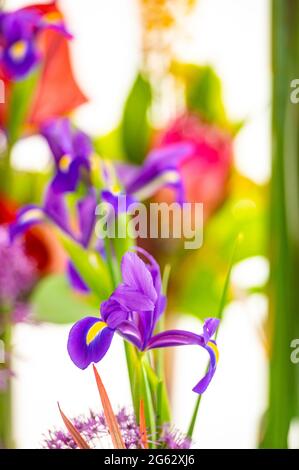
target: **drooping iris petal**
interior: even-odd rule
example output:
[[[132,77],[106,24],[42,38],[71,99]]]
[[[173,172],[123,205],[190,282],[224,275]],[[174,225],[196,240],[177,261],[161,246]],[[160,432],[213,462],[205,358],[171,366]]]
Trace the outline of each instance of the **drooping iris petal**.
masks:
[[[219,326],[220,320],[216,318],[209,318],[205,320],[203,327],[203,334],[205,341],[206,342],[210,341],[209,340],[214,334]]]
[[[70,226],[69,215],[64,198],[62,194],[57,194],[53,188],[51,184],[46,191],[43,210],[45,214],[60,228],[71,236],[73,236],[72,230]]]
[[[192,345],[197,345],[202,347],[210,354],[210,365],[207,373],[198,383],[193,389],[193,391],[199,394],[203,393],[208,386],[215,372],[218,358],[218,350],[215,342],[210,341],[206,344],[205,340],[203,335],[199,335],[187,331],[179,330],[170,330],[157,334],[148,341],[147,349],[152,349],[168,347]]]
[[[113,209],[114,213],[113,215],[114,217],[119,214],[127,212],[129,208],[133,208],[131,207],[137,202],[136,199],[129,195],[121,193],[117,194],[115,194],[109,190],[106,189],[101,192],[101,197],[102,201],[108,203]]]
[[[42,209],[35,205],[28,205],[23,208],[18,212],[16,221],[10,225],[9,231],[12,242],[16,237],[23,234],[26,230],[35,225],[42,222],[45,218],[45,215]]]
[[[161,149],[155,150],[149,154],[143,166],[133,180],[128,184],[127,191],[132,194],[138,191],[160,175],[167,171],[176,170],[180,161],[184,158],[187,158],[192,151],[193,147],[187,143],[188,144],[177,144],[166,146]]]
[[[192,390],[196,393],[201,394],[206,390],[214,375],[216,370],[218,358],[219,353],[216,344],[212,342],[209,342],[205,347],[205,348],[208,352],[210,356],[210,362],[209,366],[208,371],[206,374],[198,383]]]
[[[81,277],[75,267],[71,261],[70,260],[67,264],[67,276],[70,283],[73,288],[77,291],[81,293],[88,293],[90,290]]]
[[[97,203],[97,199],[96,192],[94,188],[90,188],[88,194],[78,202],[78,207],[79,223],[81,235],[81,242],[84,247],[87,247],[91,238],[95,223],[95,212]]]
[[[75,324],[70,331],[68,339],[67,349],[71,359],[78,368],[84,369],[93,362],[97,363],[104,357],[110,346],[114,333],[112,329],[106,326],[106,323],[95,317],[86,317]]]
[[[154,303],[157,298],[157,293],[154,287],[153,283],[153,279],[150,272],[145,264],[136,253],[132,253],[128,252],[123,257],[121,263],[121,269],[123,282],[128,286],[144,294]]]
[[[118,334],[141,350],[142,348],[143,343],[140,331],[136,325],[133,322],[126,320],[119,324],[117,330]]]

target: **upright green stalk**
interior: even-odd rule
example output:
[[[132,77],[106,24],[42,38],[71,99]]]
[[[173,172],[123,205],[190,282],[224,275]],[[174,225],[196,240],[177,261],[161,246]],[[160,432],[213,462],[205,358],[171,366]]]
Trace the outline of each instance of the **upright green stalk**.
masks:
[[[4,389],[0,391],[0,448],[2,447],[7,449],[12,448],[13,443],[12,440],[12,390],[12,386],[10,377],[11,365],[10,356],[11,358],[11,320],[10,316],[11,312],[9,308],[1,310],[1,321],[2,333],[0,336],[0,340],[3,341],[5,351],[5,363],[0,365],[0,368],[7,371],[7,378]]]
[[[270,365],[269,407],[266,417],[266,427],[261,446],[272,448],[286,448],[288,444],[288,435],[292,419],[299,416],[299,388],[298,384],[299,366],[292,363],[290,359],[291,350],[290,345],[292,340],[299,337],[299,291],[298,287],[299,271],[299,113],[299,104],[291,103],[290,96],[292,91],[291,82],[299,77],[299,2],[292,0],[272,0],[272,15],[273,89],[272,135],[273,143],[272,177],[270,209],[271,220],[270,225],[270,250],[271,274],[269,294],[270,298],[270,315],[272,335]]]

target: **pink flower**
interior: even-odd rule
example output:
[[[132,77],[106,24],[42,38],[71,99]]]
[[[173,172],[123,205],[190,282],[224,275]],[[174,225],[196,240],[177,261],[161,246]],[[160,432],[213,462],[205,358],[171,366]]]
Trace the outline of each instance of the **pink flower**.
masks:
[[[189,142],[194,146],[194,150],[193,154],[182,161],[180,165],[180,171],[185,189],[187,202],[202,202],[204,205],[204,217],[207,218],[219,207],[226,197],[232,161],[233,150],[232,145],[232,137],[226,132],[213,125],[205,123],[197,115],[188,113],[181,116],[174,120],[167,128],[159,134],[156,142],[156,146],[161,147],[165,145],[181,142]],[[158,200],[168,200],[171,198],[169,190],[162,190],[158,196]]]

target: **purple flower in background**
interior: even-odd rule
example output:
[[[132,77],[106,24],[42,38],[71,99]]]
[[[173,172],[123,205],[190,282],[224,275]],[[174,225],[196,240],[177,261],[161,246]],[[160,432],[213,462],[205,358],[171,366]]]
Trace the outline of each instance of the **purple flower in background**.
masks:
[[[53,191],[59,193],[71,192],[75,190],[82,177],[84,180],[84,170],[88,180],[90,168],[90,162],[89,158],[94,150],[90,139],[86,134],[79,130],[74,129],[67,118],[52,120],[42,127],[42,133],[48,143],[55,161],[56,173],[51,184]]]
[[[90,411],[87,416],[80,416],[72,420],[76,428],[91,448],[105,448],[109,447],[109,432],[106,424],[104,415]],[[116,415],[116,416],[125,445],[127,449],[140,449],[142,446],[139,426],[136,421],[135,415],[122,408]],[[164,425],[160,436],[157,442],[155,443],[158,448],[177,449],[186,449],[190,448],[191,440],[187,437],[175,429],[171,429],[169,425]],[[77,446],[70,433],[59,430],[52,430],[44,437],[43,444],[43,448],[54,449],[76,449]]]
[[[128,252],[124,256],[121,263],[122,283],[117,287],[108,300],[101,304],[100,313],[100,318],[94,317],[87,317],[77,322],[72,328],[69,334],[68,345],[68,351],[71,358],[77,367],[85,369],[89,364],[99,362],[106,354],[111,344],[114,334],[117,333],[143,351],[159,348],[188,345],[199,345],[209,353],[210,359],[210,365],[207,373],[192,390],[198,393],[204,393],[214,374],[216,369],[218,353],[216,343],[211,339],[219,325],[219,320],[211,318],[205,321],[202,334],[197,334],[181,330],[171,330],[155,335],[154,331],[157,323],[166,306],[166,299],[162,292],[162,286],[159,266],[153,258],[146,252],[139,247],[138,251],[146,258],[147,263],[143,262],[137,254]]]
[[[125,188],[126,192],[137,200],[142,200],[154,195],[160,188],[169,187],[175,189],[177,202],[182,203],[185,201],[185,191],[179,171],[180,163],[192,154],[193,150],[193,145],[189,143],[179,143],[165,146],[162,148],[151,151],[147,157],[144,163],[141,167],[137,167],[126,165],[119,165],[116,169],[119,179]]]
[[[23,234],[26,230],[35,225],[48,220],[53,222],[60,230],[68,235],[83,246],[87,247],[91,238],[95,222],[95,211],[97,202],[96,191],[91,187],[85,196],[78,200],[76,207],[78,218],[78,225],[75,229],[71,223],[70,216],[66,203],[64,194],[56,193],[51,184],[47,189],[44,201],[43,206],[33,205],[26,206],[19,211],[16,222],[10,225],[10,236],[12,241],[18,236]]]
[[[10,305],[14,306],[16,302],[27,294],[33,286],[36,279],[36,269],[33,262],[26,254],[23,247],[23,244],[17,240],[12,243],[10,243],[8,232],[4,228],[0,228],[0,305],[5,306]]]
[[[34,69],[41,59],[37,44],[38,35],[43,29],[52,28],[58,30],[67,37],[71,37],[67,31],[61,18],[58,18],[58,11],[55,20],[54,15],[55,11],[49,12],[45,16],[40,9],[34,7],[21,9],[11,12],[1,12],[0,17],[0,43],[1,47],[0,62],[3,68],[4,73],[11,79],[23,79]]]

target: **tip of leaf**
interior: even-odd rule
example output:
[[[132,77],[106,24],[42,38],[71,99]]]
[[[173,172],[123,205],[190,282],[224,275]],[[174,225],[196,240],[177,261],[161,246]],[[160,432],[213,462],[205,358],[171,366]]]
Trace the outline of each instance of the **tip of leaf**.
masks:
[[[57,402],[60,414],[65,425],[75,442],[80,449],[90,449],[89,445],[77,430],[75,427],[63,412],[61,409],[59,402]]]
[[[108,395],[95,365],[93,363],[93,369],[98,389],[106,421],[111,437],[113,444],[114,448],[119,449],[124,449],[126,448],[124,443],[120,429],[115,415],[112,408]]]

